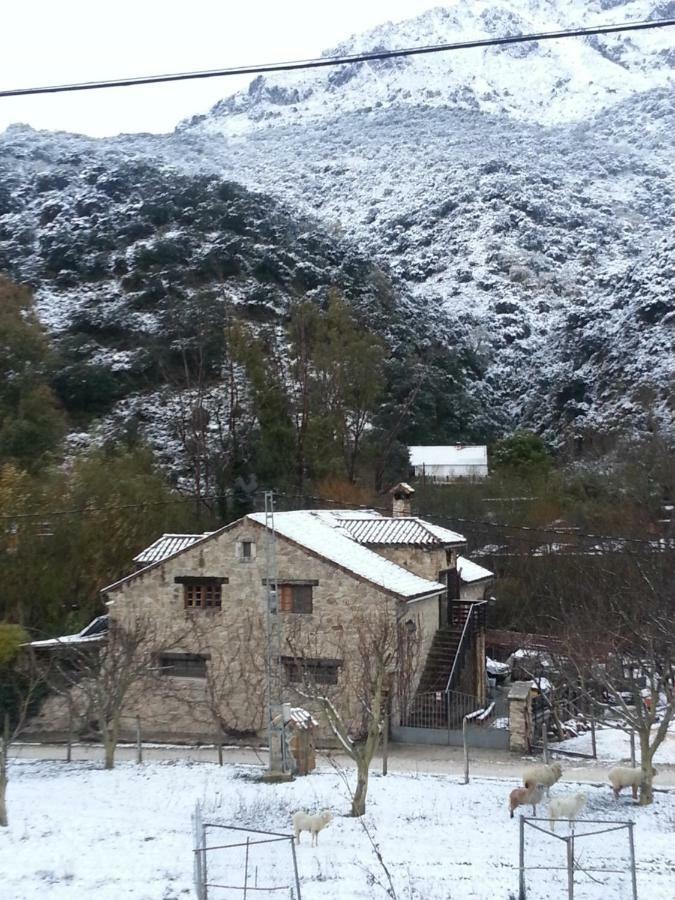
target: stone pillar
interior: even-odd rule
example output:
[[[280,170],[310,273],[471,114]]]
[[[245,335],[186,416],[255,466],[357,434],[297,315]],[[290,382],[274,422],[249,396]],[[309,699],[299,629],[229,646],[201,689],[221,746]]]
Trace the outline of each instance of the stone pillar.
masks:
[[[508,694],[509,714],[509,750],[517,752],[529,752],[531,748],[532,724],[532,681],[520,681],[514,683],[511,687]]]

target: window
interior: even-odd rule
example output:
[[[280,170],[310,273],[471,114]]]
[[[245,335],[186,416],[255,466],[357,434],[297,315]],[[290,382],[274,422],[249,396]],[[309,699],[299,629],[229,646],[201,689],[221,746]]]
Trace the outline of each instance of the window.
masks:
[[[220,609],[222,605],[221,583],[218,581],[205,581],[201,582],[189,582],[184,584],[184,609],[191,609],[196,608],[201,609],[216,608]]]
[[[252,541],[244,540],[239,542],[239,559],[246,562],[251,561],[254,557],[254,552],[255,546]]]
[[[160,669],[160,674],[164,676],[198,678],[206,678],[206,669],[207,657],[201,655],[184,653],[171,653],[161,655],[158,661]]]
[[[289,613],[310,614],[313,612],[313,585],[305,583],[287,583],[278,585],[279,601],[280,599],[279,607],[281,612]]]
[[[298,659],[291,657],[282,657],[282,661],[286,670],[287,680],[291,683],[300,683],[306,679],[317,684],[327,684],[336,685],[338,681],[338,670],[342,660],[334,659]]]

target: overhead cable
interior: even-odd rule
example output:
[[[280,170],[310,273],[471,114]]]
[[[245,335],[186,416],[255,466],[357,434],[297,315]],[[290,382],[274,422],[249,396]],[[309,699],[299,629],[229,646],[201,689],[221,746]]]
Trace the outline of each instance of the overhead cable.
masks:
[[[237,76],[266,74],[324,68],[440,53],[582,37],[651,30],[675,26],[675,19],[659,19],[651,21],[640,21],[561,30],[557,31],[510,35],[492,38],[484,38],[388,50],[382,50],[338,56],[330,56],[281,62],[152,75],[145,75],[113,79],[9,89],[0,90],[0,98],[76,92]]]

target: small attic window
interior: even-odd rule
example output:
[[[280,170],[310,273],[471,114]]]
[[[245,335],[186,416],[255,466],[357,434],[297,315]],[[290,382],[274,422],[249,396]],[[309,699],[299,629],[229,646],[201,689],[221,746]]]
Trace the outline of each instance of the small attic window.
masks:
[[[240,561],[245,562],[252,561],[255,557],[255,552],[256,548],[254,542],[249,540],[242,540],[238,542],[237,549],[237,555]]]

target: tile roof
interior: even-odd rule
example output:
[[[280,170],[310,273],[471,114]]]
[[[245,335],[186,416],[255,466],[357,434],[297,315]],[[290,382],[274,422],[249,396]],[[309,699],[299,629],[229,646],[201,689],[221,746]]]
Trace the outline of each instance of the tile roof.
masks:
[[[35,648],[40,648],[55,647],[63,645],[77,645],[100,642],[106,639],[108,632],[108,615],[102,615],[97,617],[80,631],[76,634],[66,635],[50,639],[34,641],[28,645]]]
[[[348,532],[351,538],[361,544],[370,545],[401,545],[440,546],[465,542],[465,538],[459,534],[424,521],[415,517],[380,517],[375,518],[341,519],[339,525]]]
[[[441,583],[423,578],[382,557],[358,543],[341,527],[329,524],[325,517],[313,511],[276,512],[274,519],[276,533],[290,540],[362,578],[390,592],[407,599],[411,599],[440,592],[445,588]],[[247,518],[265,527],[265,513],[250,514]]]
[[[165,558],[181,550],[185,549],[208,535],[212,532],[205,532],[201,534],[164,534],[149,546],[140,552],[133,560],[133,562],[145,565],[160,561]]]
[[[493,577],[495,573],[464,557],[459,556],[457,562],[457,567],[461,580],[466,583],[470,583]]]
[[[415,517],[384,517],[374,510],[320,510],[279,512],[275,513],[274,520],[277,533],[365,579],[397,595],[410,599],[435,593],[444,588],[440,583],[419,576],[377,554],[370,546],[416,545],[426,547],[441,547],[466,542],[461,534]],[[219,531],[200,534],[165,534],[136,556],[134,561],[150,567],[212,536],[219,535]],[[463,561],[461,576],[465,583],[493,576],[491,572],[461,557]],[[265,525],[265,514],[259,513],[246,517],[259,525]],[[135,573],[103,589],[106,592],[135,577]]]

